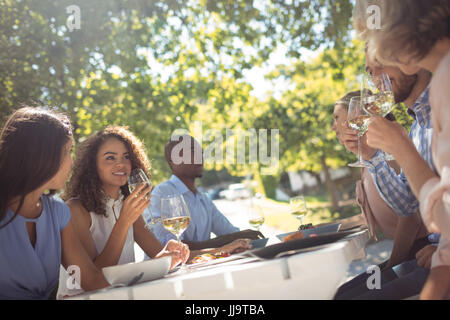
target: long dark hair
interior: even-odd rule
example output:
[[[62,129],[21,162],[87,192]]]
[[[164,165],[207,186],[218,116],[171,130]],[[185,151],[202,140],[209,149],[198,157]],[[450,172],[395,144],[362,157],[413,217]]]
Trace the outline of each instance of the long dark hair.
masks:
[[[106,197],[101,188],[101,181],[98,173],[97,164],[97,154],[99,149],[108,139],[113,138],[117,139],[125,145],[130,155],[132,169],[141,168],[147,175],[150,179],[150,170],[151,166],[146,154],[144,144],[134,134],[125,127],[121,126],[110,126],[102,130],[95,133],[82,142],[77,146],[75,158],[72,168],[72,173],[71,177],[66,185],[62,199],[66,201],[71,198],[79,198],[82,204],[88,212],[93,212],[96,214],[106,216],[106,210],[105,205]],[[122,193],[126,197],[129,195],[128,184],[120,188]]]
[[[23,204],[26,195],[40,187],[54,177],[61,165],[64,146],[72,137],[71,125],[68,117],[63,114],[41,108],[25,107],[16,111],[9,117],[0,133],[0,229],[10,223],[18,214]],[[12,198],[20,197],[19,205],[13,217],[5,223],[2,221],[5,217]],[[50,194],[54,194],[55,190],[50,190]]]

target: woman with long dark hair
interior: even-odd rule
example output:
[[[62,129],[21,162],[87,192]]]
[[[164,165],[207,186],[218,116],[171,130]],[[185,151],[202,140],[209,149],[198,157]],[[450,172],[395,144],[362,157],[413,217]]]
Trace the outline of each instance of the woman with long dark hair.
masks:
[[[75,266],[81,281],[81,286],[86,290],[98,289],[109,285],[106,279],[90,260],[71,227],[71,214],[69,208],[60,200],[54,197],[55,190],[62,188],[67,180],[71,167],[72,130],[69,119],[64,115],[45,109],[25,107],[14,112],[5,123],[0,135],[0,299],[47,299],[58,284],[60,264],[66,267]]]

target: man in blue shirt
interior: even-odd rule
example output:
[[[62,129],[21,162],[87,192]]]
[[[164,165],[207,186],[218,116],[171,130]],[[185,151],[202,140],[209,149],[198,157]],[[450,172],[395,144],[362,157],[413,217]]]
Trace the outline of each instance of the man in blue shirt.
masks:
[[[189,210],[191,218],[189,225],[181,236],[181,240],[189,246],[191,250],[196,250],[213,247],[218,247],[237,239],[245,238],[250,239],[257,239],[263,237],[261,233],[256,231],[250,230],[239,231],[239,228],[232,225],[229,221],[216,207],[209,197],[204,193],[199,192],[195,185],[195,179],[202,177],[203,169],[203,160],[202,149],[200,145],[193,137],[186,135],[181,135],[170,141],[166,144],[165,151],[165,156],[173,173],[170,179],[153,188],[150,209],[153,218],[160,218],[160,214],[161,198],[173,195],[183,195]],[[166,243],[171,239],[177,239],[174,235],[164,228],[160,222],[153,227],[152,231],[162,244]],[[189,150],[190,154],[183,154],[183,150]],[[211,239],[211,233],[215,234],[216,238]]]

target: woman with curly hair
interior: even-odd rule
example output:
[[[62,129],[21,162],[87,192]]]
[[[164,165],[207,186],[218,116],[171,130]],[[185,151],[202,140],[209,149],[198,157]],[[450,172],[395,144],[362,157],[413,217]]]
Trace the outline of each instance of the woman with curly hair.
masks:
[[[130,194],[128,188],[128,178],[133,169],[140,168],[149,176],[150,165],[141,142],[125,127],[111,126],[92,135],[78,145],[71,178],[66,187],[63,197],[71,210],[73,218],[75,231],[93,262],[100,269],[104,267],[120,264],[135,262],[134,251],[134,241],[138,244],[149,257],[154,258],[165,256],[172,256],[172,268],[181,262],[186,262],[189,255],[189,250],[187,246],[174,241],[168,242],[164,248],[154,235],[146,228],[142,213],[150,204],[150,186],[141,185]],[[61,272],[60,286],[57,298],[81,293],[81,290],[67,288],[67,273]]]
[[[81,285],[85,290],[99,289],[109,285],[103,275],[90,260],[74,231],[70,210],[65,203],[53,195],[55,191],[63,187],[68,177],[71,167],[72,131],[69,119],[65,115],[41,108],[25,107],[14,112],[5,123],[0,135],[0,299],[48,299],[58,284],[58,279],[61,263],[64,267],[79,266]]]
[[[422,299],[450,298],[450,114],[449,110],[450,88],[450,2],[446,0],[408,0],[398,1],[376,0],[358,0],[355,7],[355,26],[358,32],[368,43],[368,53],[382,63],[398,66],[405,74],[414,74],[421,68],[433,73],[430,88],[431,119],[433,128],[432,152],[436,173],[431,169],[421,157],[412,151],[414,147],[412,143],[399,145],[398,138],[406,134],[402,128],[390,124],[382,118],[372,120],[367,133],[367,142],[371,147],[381,149],[392,154],[403,169],[413,191],[420,201],[420,213],[429,231],[442,233],[438,248],[432,257],[430,275],[421,294]],[[378,6],[382,22],[378,28],[372,29],[366,28],[364,22],[364,12],[368,12],[373,5]]]

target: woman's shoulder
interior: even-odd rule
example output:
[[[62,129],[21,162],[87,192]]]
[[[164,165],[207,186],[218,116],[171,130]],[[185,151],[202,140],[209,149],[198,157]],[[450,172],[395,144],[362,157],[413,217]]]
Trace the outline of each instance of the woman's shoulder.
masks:
[[[82,201],[78,198],[71,198],[66,201],[66,204],[70,209],[73,215],[78,217],[79,216],[80,216],[86,219],[86,218],[90,217],[89,213],[85,207],[83,206]]]
[[[44,196],[43,199],[47,199],[47,203],[46,207],[50,209],[50,212],[52,212],[51,216],[55,224],[59,226],[59,231],[62,231],[67,225],[71,219],[72,215],[70,208],[65,204],[63,200],[56,195],[50,196]]]

